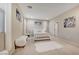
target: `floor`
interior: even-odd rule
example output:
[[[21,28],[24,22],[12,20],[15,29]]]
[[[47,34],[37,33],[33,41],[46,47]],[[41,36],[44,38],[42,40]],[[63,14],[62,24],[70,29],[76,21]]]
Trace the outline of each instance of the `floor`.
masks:
[[[52,38],[51,41],[55,41],[63,45],[63,48],[59,49],[57,49],[45,52],[41,53],[38,53],[35,49],[34,43],[36,42],[32,41],[32,38],[29,38],[27,42],[25,47],[24,48],[20,48],[16,49],[14,55],[79,55],[79,47],[74,45],[72,45],[62,39],[56,38]]]

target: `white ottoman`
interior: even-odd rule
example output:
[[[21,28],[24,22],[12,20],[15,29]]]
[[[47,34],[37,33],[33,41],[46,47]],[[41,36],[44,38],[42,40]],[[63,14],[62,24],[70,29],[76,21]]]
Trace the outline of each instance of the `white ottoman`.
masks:
[[[15,45],[19,47],[21,47],[25,46],[26,42],[26,39],[29,37],[24,35],[15,40]]]

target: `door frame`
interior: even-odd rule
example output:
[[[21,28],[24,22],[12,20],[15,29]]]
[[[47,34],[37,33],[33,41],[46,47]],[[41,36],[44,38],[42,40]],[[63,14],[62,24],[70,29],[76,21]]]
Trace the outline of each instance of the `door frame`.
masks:
[[[4,39],[4,49],[6,48],[6,44],[5,46],[6,42],[5,38],[6,40],[5,35],[5,22],[6,24],[5,17],[5,12],[1,7],[0,10],[3,14],[3,24],[4,28],[3,26],[4,37],[3,35]]]
[[[57,37],[58,35],[58,27],[59,23],[57,22],[55,22],[54,25],[54,36]]]

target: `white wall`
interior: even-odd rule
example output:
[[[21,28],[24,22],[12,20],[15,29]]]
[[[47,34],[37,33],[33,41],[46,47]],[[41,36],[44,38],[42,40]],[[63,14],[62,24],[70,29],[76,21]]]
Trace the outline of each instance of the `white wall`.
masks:
[[[14,52],[15,50],[15,43],[14,43],[16,39],[23,35],[23,15],[21,10],[18,4],[14,3],[12,4],[11,15],[11,21],[12,19],[11,26],[12,28],[11,29],[12,41],[12,47],[11,52]],[[16,10],[17,8],[20,13],[21,17],[21,21],[18,20],[16,16]]]
[[[63,38],[67,40],[70,40],[74,42],[79,43],[79,6],[78,6],[74,8],[66,12],[65,12],[62,14],[58,16],[51,20],[50,19],[50,23],[52,20],[55,20],[59,22],[59,27],[58,28],[59,34],[58,32],[58,37]],[[64,28],[64,19],[68,17],[71,17],[74,16],[76,17],[76,26],[72,28]],[[52,25],[51,24],[51,26],[52,26]],[[51,29],[51,31],[52,31],[52,30]]]
[[[0,3],[0,7],[3,11],[4,9],[5,15],[5,49],[9,51],[11,50],[12,46],[11,42],[12,44],[11,35],[11,4],[7,3],[3,4],[4,3]]]
[[[49,21],[49,33],[54,36],[54,20],[50,20],[52,21]]]
[[[5,15],[5,49],[9,51],[10,53],[14,52],[15,47],[14,44],[14,40],[23,35],[23,22],[24,21],[20,22],[16,19],[16,8],[20,11],[21,15],[23,15],[20,8],[19,8],[18,4],[14,4],[6,3],[5,4],[3,3],[1,4],[0,2],[0,7],[3,11],[4,9]],[[21,18],[21,20],[22,20],[22,19]]]
[[[33,33],[32,32],[40,31],[41,32],[45,32],[46,31],[47,33],[47,29],[48,21],[42,21],[42,26],[36,25],[35,22],[36,21],[38,20],[27,20],[26,22],[26,26],[27,30],[26,28],[27,32]]]

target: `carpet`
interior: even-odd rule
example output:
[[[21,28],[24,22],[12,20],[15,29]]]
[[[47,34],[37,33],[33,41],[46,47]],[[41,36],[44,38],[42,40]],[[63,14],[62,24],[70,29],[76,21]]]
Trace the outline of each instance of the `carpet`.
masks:
[[[42,42],[37,42],[34,44],[35,46],[36,51],[39,52],[46,52],[52,50],[63,48],[63,45],[55,41],[40,41]]]

